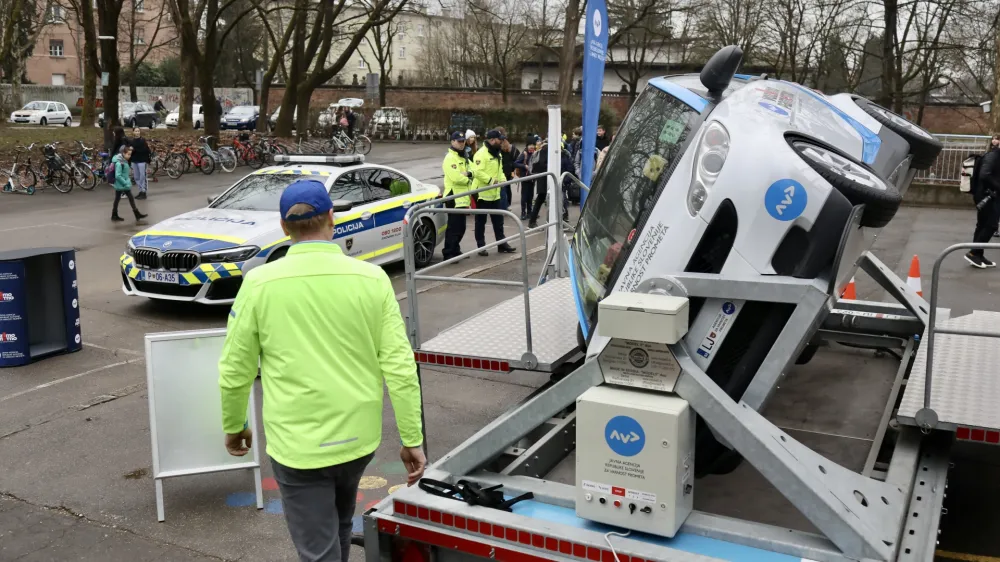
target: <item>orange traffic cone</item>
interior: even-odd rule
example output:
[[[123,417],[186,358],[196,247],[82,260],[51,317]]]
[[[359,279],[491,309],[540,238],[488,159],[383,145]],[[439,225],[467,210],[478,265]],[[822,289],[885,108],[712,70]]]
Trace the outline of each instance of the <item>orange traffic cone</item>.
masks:
[[[855,280],[853,275],[849,283],[842,294],[841,299],[852,300],[856,300],[857,298]]]
[[[914,255],[911,262],[907,280],[907,285],[915,291],[917,295],[923,297],[922,292],[919,259],[917,255]]]

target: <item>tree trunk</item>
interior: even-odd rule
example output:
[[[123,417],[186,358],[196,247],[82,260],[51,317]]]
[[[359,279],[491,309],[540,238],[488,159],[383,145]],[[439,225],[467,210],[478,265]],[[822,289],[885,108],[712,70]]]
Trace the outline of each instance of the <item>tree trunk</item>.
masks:
[[[100,71],[100,64],[98,56],[98,42],[95,24],[95,17],[93,3],[85,1],[81,3],[81,24],[83,28],[84,36],[83,48],[84,52],[83,95],[84,100],[80,124],[86,126],[92,126],[96,121],[96,105],[98,76]]]
[[[383,64],[378,87],[379,91],[379,107],[386,107],[386,86],[388,75],[388,71],[387,73]]]
[[[206,136],[213,136],[219,139],[220,121],[222,116],[219,114],[214,89],[214,82],[213,71],[208,69],[214,69],[215,65],[215,52],[210,52],[207,47],[202,67],[199,73],[199,88],[201,93],[202,103],[202,110],[204,117],[204,121],[203,125]]]
[[[995,77],[996,83],[994,89],[994,94],[991,106],[992,121],[993,125],[992,129],[995,133],[1000,132],[1000,31],[995,34],[995,49],[996,53],[995,66]]]
[[[565,16],[565,24],[563,29],[562,46],[560,51],[559,64],[558,97],[558,103],[563,106],[567,105],[573,90],[573,82],[576,58],[575,41],[578,33],[581,11],[580,0],[568,0]]]
[[[884,107],[891,108],[893,103],[894,82],[896,82],[895,47],[894,37],[897,26],[898,11],[897,6],[897,0],[883,0],[884,14],[884,28],[882,40],[882,83],[878,103]]]
[[[310,100],[312,89],[299,86],[296,90],[296,108],[303,110],[298,112],[297,118],[296,129],[300,134],[304,131],[308,131],[310,118],[309,113]]]
[[[258,104],[260,109],[260,117],[258,120],[256,128],[257,132],[268,132],[270,114],[269,107],[270,80],[273,79],[273,74],[265,74],[262,80],[261,88],[258,100]]]
[[[137,91],[137,87],[135,83],[135,70],[133,70],[130,81],[129,88],[130,99],[133,103],[138,101]]]
[[[104,91],[104,101],[103,105],[105,118],[104,135],[105,149],[109,150],[112,145],[112,133],[114,128],[120,125],[119,109],[120,89],[120,62],[116,45],[110,42],[105,42],[109,44],[102,45],[100,56],[103,71],[108,73],[108,84]],[[115,10],[111,0],[101,0],[99,4],[98,20],[99,35],[118,36],[118,18],[120,13]]]
[[[181,33],[180,38],[181,47],[180,58],[180,84],[178,126],[178,130],[190,130],[193,126],[193,114],[194,92],[196,70],[192,53],[194,47],[187,39],[185,34]]]
[[[276,126],[275,135],[283,137],[290,137],[293,126],[298,95],[298,86],[305,73],[304,65],[306,30],[306,17],[295,18],[292,53],[292,60],[285,85],[285,89]],[[307,135],[308,130],[300,128],[296,129],[300,138]],[[307,107],[302,113],[308,113]]]

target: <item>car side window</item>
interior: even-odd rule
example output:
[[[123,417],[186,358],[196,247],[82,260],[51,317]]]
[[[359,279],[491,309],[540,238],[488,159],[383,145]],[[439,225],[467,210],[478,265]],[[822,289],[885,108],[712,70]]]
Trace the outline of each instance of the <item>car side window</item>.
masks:
[[[366,193],[366,187],[363,182],[358,180],[356,172],[348,172],[338,177],[332,185],[329,193],[332,200],[346,200],[355,203],[362,203],[366,202],[365,191]]]
[[[52,112],[56,111],[56,108],[54,103],[49,103],[48,106],[47,110],[48,112]]]
[[[409,181],[404,177],[397,173],[383,169],[375,169],[366,175],[366,179],[372,196],[372,200],[381,200],[408,194],[412,191]]]

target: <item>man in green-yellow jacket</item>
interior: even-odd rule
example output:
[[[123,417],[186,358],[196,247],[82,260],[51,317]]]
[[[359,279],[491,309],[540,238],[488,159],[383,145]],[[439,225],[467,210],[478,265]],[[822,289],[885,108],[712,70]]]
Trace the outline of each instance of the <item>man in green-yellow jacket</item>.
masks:
[[[502,163],[501,145],[506,136],[494,129],[486,132],[486,140],[483,146],[473,157],[473,180],[472,189],[478,189],[506,181]],[[480,192],[477,196],[477,209],[502,209],[501,187]],[[475,218],[475,236],[478,248],[482,248],[486,245],[485,236],[485,230],[487,215],[478,214]],[[498,242],[505,238],[503,226],[503,215],[492,213],[489,217],[493,226],[495,238]],[[516,250],[507,243],[503,243],[497,247],[499,253],[512,253]],[[487,250],[480,250],[479,256],[488,256]]]
[[[334,241],[333,205],[323,182],[303,179],[288,186],[280,198],[281,226],[293,243],[284,258],[249,271],[229,315],[227,336],[219,366],[225,446],[231,455],[242,456],[248,453],[253,437],[246,420],[246,412],[259,361],[263,392],[263,421],[274,474],[279,487],[290,535],[302,562],[347,562],[358,485],[382,438],[383,383],[388,387],[402,444],[401,454],[411,486],[422,476],[426,460],[422,448],[421,397],[414,359],[390,280],[381,268],[343,255]]]
[[[444,159],[442,166],[444,177],[444,196],[460,195],[472,189],[473,175],[469,160],[465,157],[466,137],[460,132],[454,132],[451,137],[451,145]],[[467,222],[467,214],[447,214],[448,219],[442,258],[446,260],[456,257],[461,254],[460,243],[465,234]],[[468,209],[470,205],[470,196],[463,196],[445,204],[448,208]]]

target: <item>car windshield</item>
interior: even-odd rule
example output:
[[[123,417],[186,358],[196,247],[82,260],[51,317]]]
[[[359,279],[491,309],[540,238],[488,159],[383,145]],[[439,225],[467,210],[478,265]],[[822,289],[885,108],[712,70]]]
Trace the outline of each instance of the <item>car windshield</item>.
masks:
[[[591,189],[573,241],[573,272],[580,305],[589,327],[593,321],[598,302],[614,283],[620,266],[631,248],[624,247],[635,235],[630,236],[634,229],[640,229],[650,209],[655,205],[658,192],[669,179],[683,152],[682,148],[699,116],[695,110],[672,96],[654,87],[647,87],[629,112],[600,168],[594,176]]]
[[[214,201],[210,207],[216,209],[278,212],[281,194],[288,185],[295,181],[302,179],[302,175],[292,174],[255,174],[246,177],[237,185]]]
[[[248,116],[253,114],[253,108],[244,106],[235,107],[230,111],[230,115],[237,116]]]
[[[31,102],[24,106],[21,110],[30,111],[45,111],[48,106],[48,102]]]
[[[126,113],[132,112],[135,110],[136,106],[135,104],[129,103],[124,103],[121,107],[122,111]]]

